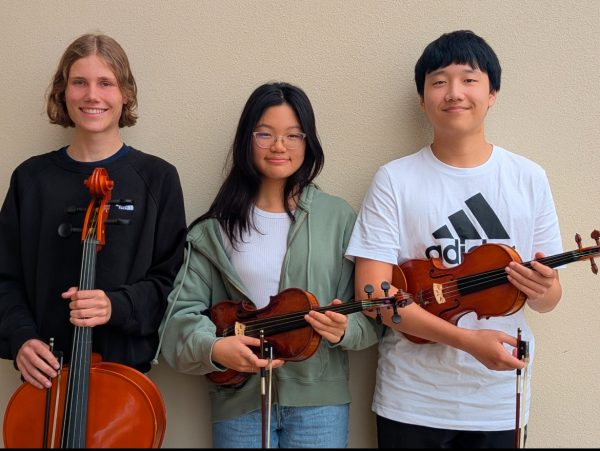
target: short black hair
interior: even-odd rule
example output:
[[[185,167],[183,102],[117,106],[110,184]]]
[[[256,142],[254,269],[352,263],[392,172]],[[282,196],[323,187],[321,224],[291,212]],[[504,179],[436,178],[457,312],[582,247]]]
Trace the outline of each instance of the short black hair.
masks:
[[[459,30],[443,34],[426,47],[415,65],[415,80],[418,93],[423,98],[425,79],[426,75],[438,69],[443,68],[451,64],[466,64],[487,74],[490,82],[490,92],[498,92],[500,88],[501,68],[497,55],[484,39],[469,30]]]

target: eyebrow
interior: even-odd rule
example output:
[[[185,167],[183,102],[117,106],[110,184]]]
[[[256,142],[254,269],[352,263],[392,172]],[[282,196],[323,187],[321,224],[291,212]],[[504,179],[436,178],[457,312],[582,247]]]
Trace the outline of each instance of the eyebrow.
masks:
[[[261,127],[270,128],[268,129],[274,130],[274,127],[271,126],[267,124],[259,123],[256,126],[256,128]],[[287,127],[285,130],[297,129],[302,130],[302,127],[299,125],[295,125],[293,126]]]
[[[446,68],[441,68],[439,69],[431,72],[426,75],[430,76],[434,76],[446,73]],[[462,72],[471,74],[477,72],[481,72],[481,70],[479,69],[467,68],[469,69],[463,69]]]
[[[101,81],[106,81],[117,82],[117,78],[114,76],[102,76],[95,78],[96,80]],[[88,78],[82,75],[74,74],[68,77],[69,79],[73,79],[88,80]],[[92,76],[92,81],[94,78]]]

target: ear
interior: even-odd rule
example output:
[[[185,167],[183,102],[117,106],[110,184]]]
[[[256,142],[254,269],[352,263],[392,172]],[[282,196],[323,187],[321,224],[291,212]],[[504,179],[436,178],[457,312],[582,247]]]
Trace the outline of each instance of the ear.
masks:
[[[488,109],[494,105],[497,97],[497,91],[491,91],[489,95],[488,105]]]
[[[424,96],[419,96],[419,105],[421,110],[424,111],[425,111],[424,104]]]

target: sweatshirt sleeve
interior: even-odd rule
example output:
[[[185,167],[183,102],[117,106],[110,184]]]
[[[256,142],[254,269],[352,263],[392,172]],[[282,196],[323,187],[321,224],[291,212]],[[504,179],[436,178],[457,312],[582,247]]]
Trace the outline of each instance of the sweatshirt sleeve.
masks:
[[[14,359],[24,341],[34,338],[39,338],[36,325],[27,300],[22,269],[20,247],[19,206],[17,192],[18,179],[15,171],[12,176],[8,192],[0,212],[0,357],[8,359]]]
[[[108,291],[107,294],[111,301],[112,314],[109,324],[122,329],[125,333],[133,335],[148,335],[156,332],[166,309],[167,297],[172,288],[174,279],[183,260],[186,226],[183,193],[175,166],[169,165],[161,169],[164,176],[160,185],[156,186],[149,183],[150,195],[156,199],[157,213],[155,218],[149,217],[143,218],[148,224],[144,227],[153,228],[152,242],[142,242],[141,245],[147,246],[151,253],[150,261],[146,272],[136,281],[130,284],[120,286],[117,290]]]
[[[180,372],[195,375],[202,375],[224,369],[214,365],[211,359],[212,349],[216,340],[216,327],[206,314],[211,304],[211,272],[210,265],[205,258],[192,250],[188,244],[185,262],[177,275],[173,291],[169,294],[167,311],[159,330],[160,340],[158,353],[162,354],[165,360],[171,367]]]
[[[361,312],[353,313],[348,316],[348,325],[342,340],[336,346],[340,346],[346,350],[360,350],[371,346],[378,342],[378,338],[380,331],[380,327],[370,318],[366,316]],[[350,302],[355,301],[354,284],[354,262],[349,259],[342,256],[342,269],[340,281],[338,289],[338,299]],[[353,225],[356,217],[353,213],[351,220],[348,220],[344,231],[344,251],[346,250],[352,231]],[[356,295],[357,299],[362,299],[360,295]]]

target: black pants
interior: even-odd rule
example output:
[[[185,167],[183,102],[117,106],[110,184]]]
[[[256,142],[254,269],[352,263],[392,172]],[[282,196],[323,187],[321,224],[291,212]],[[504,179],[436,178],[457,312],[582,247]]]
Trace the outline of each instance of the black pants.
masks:
[[[389,449],[431,448],[515,448],[515,429],[501,431],[467,431],[440,429],[403,423],[377,416],[377,428],[378,448]],[[524,433],[526,437],[526,427]]]

